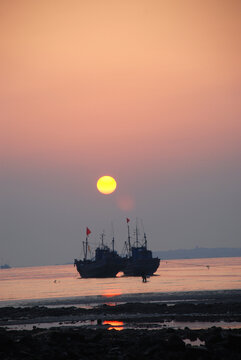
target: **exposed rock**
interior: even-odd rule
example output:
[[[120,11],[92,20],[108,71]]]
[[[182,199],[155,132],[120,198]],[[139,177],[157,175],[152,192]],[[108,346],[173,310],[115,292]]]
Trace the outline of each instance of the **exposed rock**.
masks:
[[[93,309],[83,309],[75,307],[52,308],[40,307],[16,308],[10,307],[0,308],[0,324],[8,324],[12,322],[23,323],[27,321],[43,320],[43,322],[57,320],[61,322],[63,317],[67,318],[73,323],[82,317],[86,319],[98,319],[96,329],[92,329],[81,327],[59,327],[47,329],[40,329],[36,327],[31,331],[21,330],[7,330],[0,326],[0,360],[18,360],[22,359],[51,360],[59,359],[64,360],[106,359],[129,360],[135,359],[192,360],[241,360],[241,329],[226,330],[219,327],[213,327],[208,329],[192,330],[186,327],[185,329],[163,328],[156,330],[134,330],[126,329],[122,331],[108,330],[103,324],[105,317],[113,314],[116,320],[121,316],[125,316],[125,322],[131,321],[133,325],[144,320],[148,322],[158,319],[159,323],[165,319],[186,319],[194,321],[201,318],[207,319],[208,321],[226,319],[236,320],[241,319],[241,304],[232,302],[222,303],[211,304],[199,303],[194,304],[186,303],[178,303],[173,306],[168,306],[164,304],[132,303],[115,306],[100,306]],[[184,339],[190,339],[191,342],[199,339],[205,342],[205,346],[194,346],[190,344],[185,344]]]
[[[222,330],[217,333],[216,329],[201,330],[206,335],[208,347],[185,345],[182,337],[186,335],[184,331],[174,329],[171,334],[167,329],[146,331],[127,330],[119,331],[102,329],[96,330],[76,328],[55,328],[47,330],[36,329],[31,331],[7,331],[1,328],[0,335],[1,342],[0,351],[0,356],[1,360],[5,360],[9,359],[13,360],[28,359],[47,360],[62,359],[106,359],[165,359],[163,360],[173,359],[206,360],[241,359],[240,343],[241,330]],[[188,331],[192,334],[192,329]]]

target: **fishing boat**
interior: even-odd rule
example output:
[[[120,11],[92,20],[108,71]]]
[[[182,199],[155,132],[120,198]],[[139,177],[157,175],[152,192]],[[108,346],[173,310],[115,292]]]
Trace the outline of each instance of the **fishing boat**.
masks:
[[[144,239],[140,242],[138,235],[139,234],[138,229],[136,224],[135,239],[134,244],[131,244],[130,232],[129,223],[130,219],[127,218],[128,237],[128,241],[126,242],[127,256],[123,270],[124,276],[140,276],[144,277],[153,275],[158,269],[161,260],[157,257],[153,258],[152,251],[147,249],[147,241],[146,234],[144,231]]]
[[[87,226],[86,231],[86,241],[83,242],[84,257],[83,260],[79,260],[75,259],[73,264],[76,266],[77,270],[82,278],[108,278],[115,277],[118,272],[122,271],[124,262],[124,259],[120,256],[117,253],[114,249],[114,236],[112,242],[112,249],[104,244],[103,237],[104,239],[104,234],[102,234],[101,239],[101,244],[95,250],[95,257],[88,259],[89,241],[89,236],[91,232]]]
[[[0,269],[10,269],[11,267],[11,266],[7,264],[2,264],[4,265],[0,265]]]

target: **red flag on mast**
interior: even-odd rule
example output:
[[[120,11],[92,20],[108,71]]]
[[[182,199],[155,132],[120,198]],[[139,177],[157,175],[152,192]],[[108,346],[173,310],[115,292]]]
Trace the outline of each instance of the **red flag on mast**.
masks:
[[[87,226],[86,231],[86,235],[88,236],[91,232],[89,228]]]
[[[128,218],[126,218],[127,223],[129,223],[130,219]]]

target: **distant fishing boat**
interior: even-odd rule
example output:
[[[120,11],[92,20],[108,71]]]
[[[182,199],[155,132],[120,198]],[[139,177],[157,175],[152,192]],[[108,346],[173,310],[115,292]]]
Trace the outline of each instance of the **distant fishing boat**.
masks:
[[[11,267],[11,266],[7,264],[2,264],[4,265],[0,265],[0,269],[10,269]]]
[[[136,229],[135,234],[136,236],[134,244],[131,244],[129,223],[130,219],[127,218],[128,237],[128,241],[126,242],[127,256],[123,270],[125,276],[151,276],[156,272],[158,268],[161,260],[157,257],[153,258],[152,251],[147,249],[147,239],[144,231],[144,237],[143,241],[140,241],[138,235],[138,229],[136,224]]]
[[[77,270],[82,278],[106,278],[115,277],[119,271],[122,271],[124,260],[121,256],[120,257],[114,249],[114,236],[112,242],[112,249],[105,245],[103,240],[104,234],[102,234],[101,240],[101,244],[95,250],[95,256],[89,260],[87,257],[89,246],[88,239],[91,232],[87,226],[86,231],[86,241],[83,242],[84,256],[83,260],[74,259],[74,265],[76,266]]]

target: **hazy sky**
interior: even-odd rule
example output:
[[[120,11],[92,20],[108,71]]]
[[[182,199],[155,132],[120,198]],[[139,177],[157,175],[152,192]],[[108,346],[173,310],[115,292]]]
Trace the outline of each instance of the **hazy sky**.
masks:
[[[92,231],[92,239],[98,242],[100,232],[105,229],[107,243],[111,236],[111,220],[114,224],[117,247],[121,251],[127,235],[125,217],[129,217],[134,227],[136,217],[143,219],[151,250],[202,247],[241,247],[241,0],[235,0],[40,0],[0,0],[0,262],[9,262],[13,266],[64,263],[78,257],[87,225]],[[114,176],[117,182],[117,191],[111,195],[101,195],[96,189],[97,178],[106,174]]]

